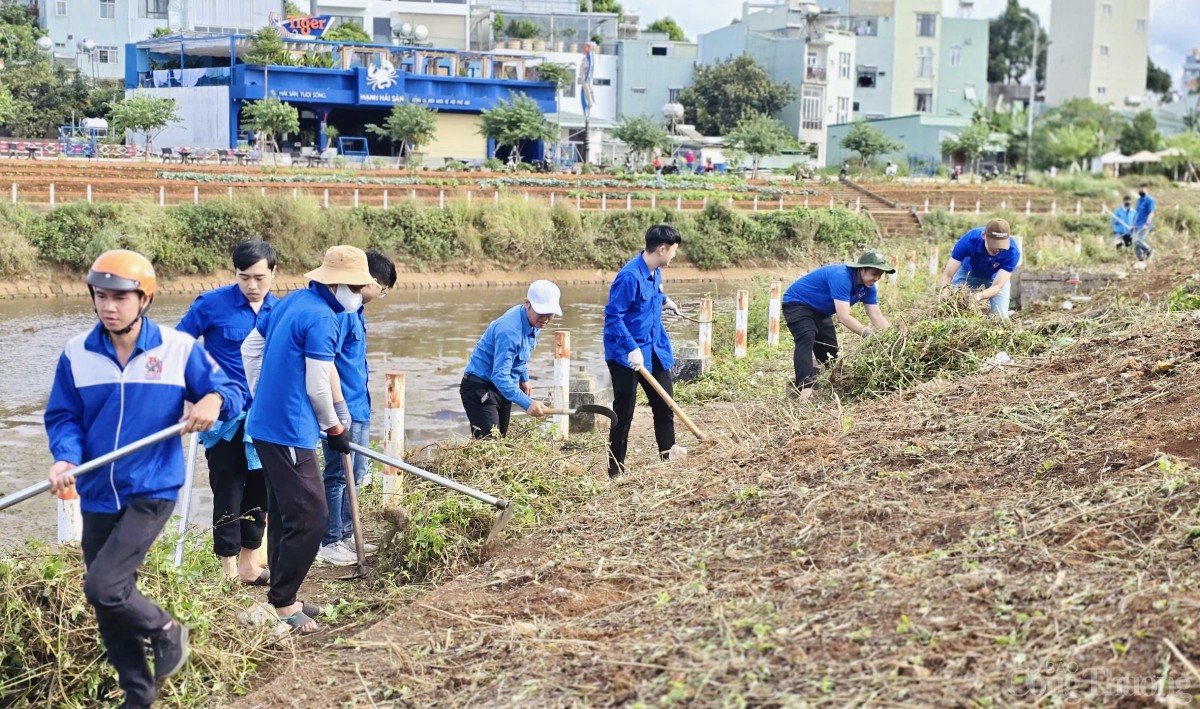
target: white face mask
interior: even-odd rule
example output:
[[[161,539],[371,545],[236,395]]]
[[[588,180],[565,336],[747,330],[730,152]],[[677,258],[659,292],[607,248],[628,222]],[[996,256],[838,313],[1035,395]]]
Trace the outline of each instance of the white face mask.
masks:
[[[339,284],[335,291],[335,298],[342,306],[344,312],[356,312],[362,305],[362,298],[361,294],[353,293],[348,285],[343,284]]]

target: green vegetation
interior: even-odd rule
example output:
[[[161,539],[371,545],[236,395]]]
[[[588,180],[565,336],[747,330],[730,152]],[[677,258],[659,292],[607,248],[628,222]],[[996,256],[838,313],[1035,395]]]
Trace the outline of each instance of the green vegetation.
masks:
[[[553,141],[557,135],[557,128],[546,119],[536,101],[522,93],[512,93],[508,100],[501,99],[495,107],[482,112],[480,122],[480,134],[497,142],[498,146],[506,146],[518,152],[526,141]]]
[[[380,248],[412,266],[437,268],[461,264],[464,259],[488,261],[504,267],[616,268],[640,248],[645,230],[655,222],[675,223],[685,235],[684,258],[702,268],[723,268],[749,260],[792,260],[821,253],[846,254],[875,238],[873,225],[866,218],[843,209],[797,209],[744,214],[716,204],[695,215],[663,208],[626,211],[579,211],[560,205],[553,209],[515,199],[501,200],[499,204],[453,200],[444,210],[403,202],[389,209],[322,210],[316,199],[252,198],[164,208],[149,204],[70,203],[44,213],[7,205],[0,209],[0,267],[15,272],[28,266],[28,246],[37,250],[42,263],[83,270],[102,251],[123,246],[147,254],[165,275],[211,273],[225,266],[230,248],[240,241],[260,236],[277,245],[284,270],[296,272],[316,265],[327,246],[343,243]]]
[[[121,137],[128,131],[141,132],[144,136],[144,157],[148,159],[154,138],[170,125],[182,121],[173,98],[157,98],[147,94],[135,94],[116,104],[112,109],[112,131]]]
[[[736,58],[708,66],[697,66],[694,71],[692,83],[680,93],[678,100],[685,108],[685,121],[695,125],[698,131],[705,135],[715,136],[724,135],[730,131],[741,121],[755,115],[775,115],[796,96],[797,89],[787,82],[773,83],[766,71],[746,54]]]
[[[261,144],[273,146],[275,152],[279,151],[276,140],[279,136],[299,130],[299,110],[290,104],[282,101],[275,96],[265,99],[248,103],[243,110],[243,126],[261,133]]]
[[[421,105],[408,103],[397,103],[393,107],[388,117],[383,125],[369,124],[365,126],[367,131],[400,143],[402,157],[414,151],[419,151],[421,147],[431,142],[436,132],[436,111]]]
[[[897,141],[887,136],[880,130],[864,121],[860,120],[855,122],[842,138],[840,145],[843,149],[855,151],[859,154],[861,162],[864,167],[869,165],[873,157],[902,149],[903,145]]]
[[[646,27],[646,31],[651,32],[665,33],[671,41],[682,42],[686,42],[687,38],[684,31],[672,17],[666,16],[651,23]]]
[[[728,142],[744,152],[753,159],[753,165],[751,179],[757,179],[759,166],[763,157],[777,155],[787,148],[795,145],[795,141],[784,125],[776,119],[766,115],[755,115],[739,121],[727,136]]]
[[[612,131],[613,137],[627,144],[633,154],[636,164],[640,165],[645,163],[647,157],[657,150],[669,152],[672,144],[670,135],[662,124],[648,116],[635,116],[623,115]]]
[[[354,23],[341,20],[333,29],[326,32],[322,37],[323,40],[328,41],[354,42],[361,43],[370,43],[374,40],[360,26]]]

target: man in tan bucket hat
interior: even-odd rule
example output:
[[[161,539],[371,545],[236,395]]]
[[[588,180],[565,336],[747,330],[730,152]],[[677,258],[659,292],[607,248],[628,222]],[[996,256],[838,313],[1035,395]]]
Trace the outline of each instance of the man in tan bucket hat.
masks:
[[[268,557],[271,574],[267,599],[279,617],[301,635],[316,632],[319,628],[296,595],[317,554],[327,521],[327,508],[322,477],[316,454],[320,431],[326,432],[330,449],[349,454],[350,433],[335,411],[331,380],[345,320],[341,313],[355,313],[362,304],[362,288],[375,284],[364,250],[341,244],[326,250],[322,266],[304,275],[310,279],[309,287],[287,296],[259,320],[241,348],[247,382],[254,401],[248,413],[246,429],[261,460],[268,484]]]

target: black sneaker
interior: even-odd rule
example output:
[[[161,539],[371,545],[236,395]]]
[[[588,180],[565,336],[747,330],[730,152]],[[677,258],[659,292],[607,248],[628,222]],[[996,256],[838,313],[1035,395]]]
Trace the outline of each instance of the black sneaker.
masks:
[[[170,626],[151,637],[151,642],[155,681],[160,683],[180,671],[188,659],[188,641],[189,633],[188,628],[174,619]]]

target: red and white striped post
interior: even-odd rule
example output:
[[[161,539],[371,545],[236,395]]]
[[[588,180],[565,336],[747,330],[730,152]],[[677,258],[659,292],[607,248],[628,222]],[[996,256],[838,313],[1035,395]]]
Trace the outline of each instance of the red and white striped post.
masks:
[[[934,247],[930,255],[929,262],[929,277],[937,277],[939,265],[939,251],[938,247]]]
[[[74,485],[67,490],[59,494],[56,501],[57,515],[57,538],[59,544],[78,544],[82,538],[82,518],[79,497]]]
[[[747,355],[748,323],[748,308],[749,294],[747,290],[738,290],[736,294],[735,319],[735,331],[734,358],[743,358]]]
[[[699,325],[699,333],[698,337],[699,341],[700,354],[702,358],[707,358],[712,356],[712,328],[713,300],[710,298],[704,298],[700,300]]]
[[[385,377],[385,395],[383,449],[384,454],[394,459],[403,460],[405,449],[405,437],[404,418],[406,375],[402,372],[386,372]],[[400,506],[400,497],[403,487],[400,483],[399,469],[385,465],[382,478],[382,499],[385,507]]]
[[[555,408],[566,411],[569,407],[570,403],[570,364],[571,360],[570,345],[570,332],[566,330],[556,330],[554,335],[553,366],[553,398]],[[569,414],[556,414],[553,418],[555,440],[567,440],[570,424]]]
[[[782,285],[781,281],[776,280],[772,280],[769,285],[768,319],[767,345],[773,347],[779,344],[781,309]]]

